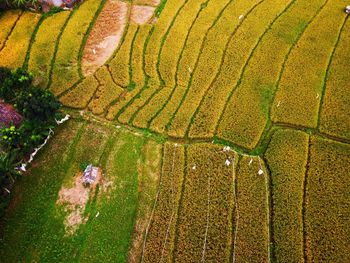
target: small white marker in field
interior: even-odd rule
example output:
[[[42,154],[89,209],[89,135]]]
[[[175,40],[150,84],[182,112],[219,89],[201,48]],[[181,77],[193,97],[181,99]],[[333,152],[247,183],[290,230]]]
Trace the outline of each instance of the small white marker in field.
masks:
[[[279,101],[278,100],[277,107],[279,107],[281,102]]]
[[[100,213],[98,211],[95,217],[97,218],[98,217]]]
[[[227,158],[225,162],[226,166],[230,166],[231,163]]]
[[[189,73],[192,73],[192,70],[189,65],[188,68]]]
[[[241,20],[245,17],[244,16],[243,14],[239,16],[239,20]]]
[[[118,125],[117,124],[116,128],[119,129],[122,127]]]
[[[223,149],[224,152],[228,152],[232,149],[228,146],[225,146]]]
[[[192,168],[192,170],[196,170],[196,165],[193,165]]]
[[[253,158],[251,158],[249,162],[249,166],[252,164],[253,160]]]
[[[92,50],[94,55],[96,55],[96,49],[94,49]]]
[[[262,169],[261,168],[258,172],[258,175],[263,175],[264,173]]]

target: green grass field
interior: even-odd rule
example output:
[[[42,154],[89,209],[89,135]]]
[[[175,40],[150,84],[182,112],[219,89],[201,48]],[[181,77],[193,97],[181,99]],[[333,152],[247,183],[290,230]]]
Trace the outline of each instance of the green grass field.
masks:
[[[344,10],[347,3],[333,0],[253,0],[152,0],[126,1],[127,21],[113,54],[105,64],[90,75],[84,76],[81,67],[87,40],[106,1],[86,0],[73,10],[44,16],[26,11],[13,10],[0,13],[0,65],[12,68],[24,66],[34,73],[36,84],[56,94],[72,118],[56,130],[54,136],[36,158],[29,171],[20,177],[12,193],[12,199],[4,217],[0,219],[0,262],[343,262],[350,262],[350,158],[350,48],[350,21]],[[102,168],[102,178],[95,189],[81,187],[76,180],[84,165],[90,163]],[[146,24],[138,24],[129,18],[135,7],[155,7],[154,14]],[[64,193],[78,190],[78,200],[63,199]]]

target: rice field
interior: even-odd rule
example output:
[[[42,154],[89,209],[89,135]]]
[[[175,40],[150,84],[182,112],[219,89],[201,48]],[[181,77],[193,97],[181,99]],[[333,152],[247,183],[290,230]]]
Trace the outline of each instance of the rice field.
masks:
[[[13,193],[13,199],[4,218],[0,219],[0,257],[2,262],[294,262],[350,262],[350,184],[350,48],[350,21],[344,10],[347,2],[331,0],[251,0],[158,0],[122,1],[118,4],[105,4],[112,1],[86,0],[73,10],[44,16],[26,11],[8,11],[0,14],[0,66],[27,68],[35,74],[35,82],[42,88],[48,89],[58,96],[72,119],[57,130],[54,137],[39,155],[29,172],[21,177]],[[89,67],[99,53],[89,45],[89,37],[94,33],[94,43],[102,49],[110,45],[104,37],[99,44],[96,35],[105,18],[98,20],[100,14],[106,15],[113,6],[123,6],[123,15],[114,27],[120,31],[110,57],[96,70],[83,71],[84,54],[89,53]],[[100,166],[104,172],[102,181],[94,191],[86,193],[86,202],[77,211],[60,203],[61,190],[74,188],[74,178],[86,161]],[[69,224],[73,212],[81,216],[77,224]]]

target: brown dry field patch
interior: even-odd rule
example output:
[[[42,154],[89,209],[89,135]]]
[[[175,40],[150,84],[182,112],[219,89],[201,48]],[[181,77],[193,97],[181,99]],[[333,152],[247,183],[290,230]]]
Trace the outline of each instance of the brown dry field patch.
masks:
[[[90,33],[86,44],[83,51],[82,62],[82,71],[85,76],[92,74],[111,57],[121,41],[122,36],[127,23],[128,5],[127,3],[117,0],[108,0],[103,8],[94,25]]]

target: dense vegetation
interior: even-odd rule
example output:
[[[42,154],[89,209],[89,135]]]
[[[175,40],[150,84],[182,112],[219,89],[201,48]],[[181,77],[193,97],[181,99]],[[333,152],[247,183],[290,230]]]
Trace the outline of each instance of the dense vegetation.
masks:
[[[21,68],[12,71],[6,68],[0,68],[0,99],[7,104],[12,105],[23,118],[20,124],[16,126],[13,122],[9,127],[4,124],[0,124],[0,134],[1,138],[0,143],[0,201],[1,207],[4,207],[5,198],[11,188],[16,176],[19,174],[17,170],[20,163],[24,161],[33,150],[35,148],[42,143],[48,135],[51,129],[55,127],[56,123],[55,119],[58,117],[61,104],[50,91],[40,89],[32,85],[33,75],[29,73]]]

